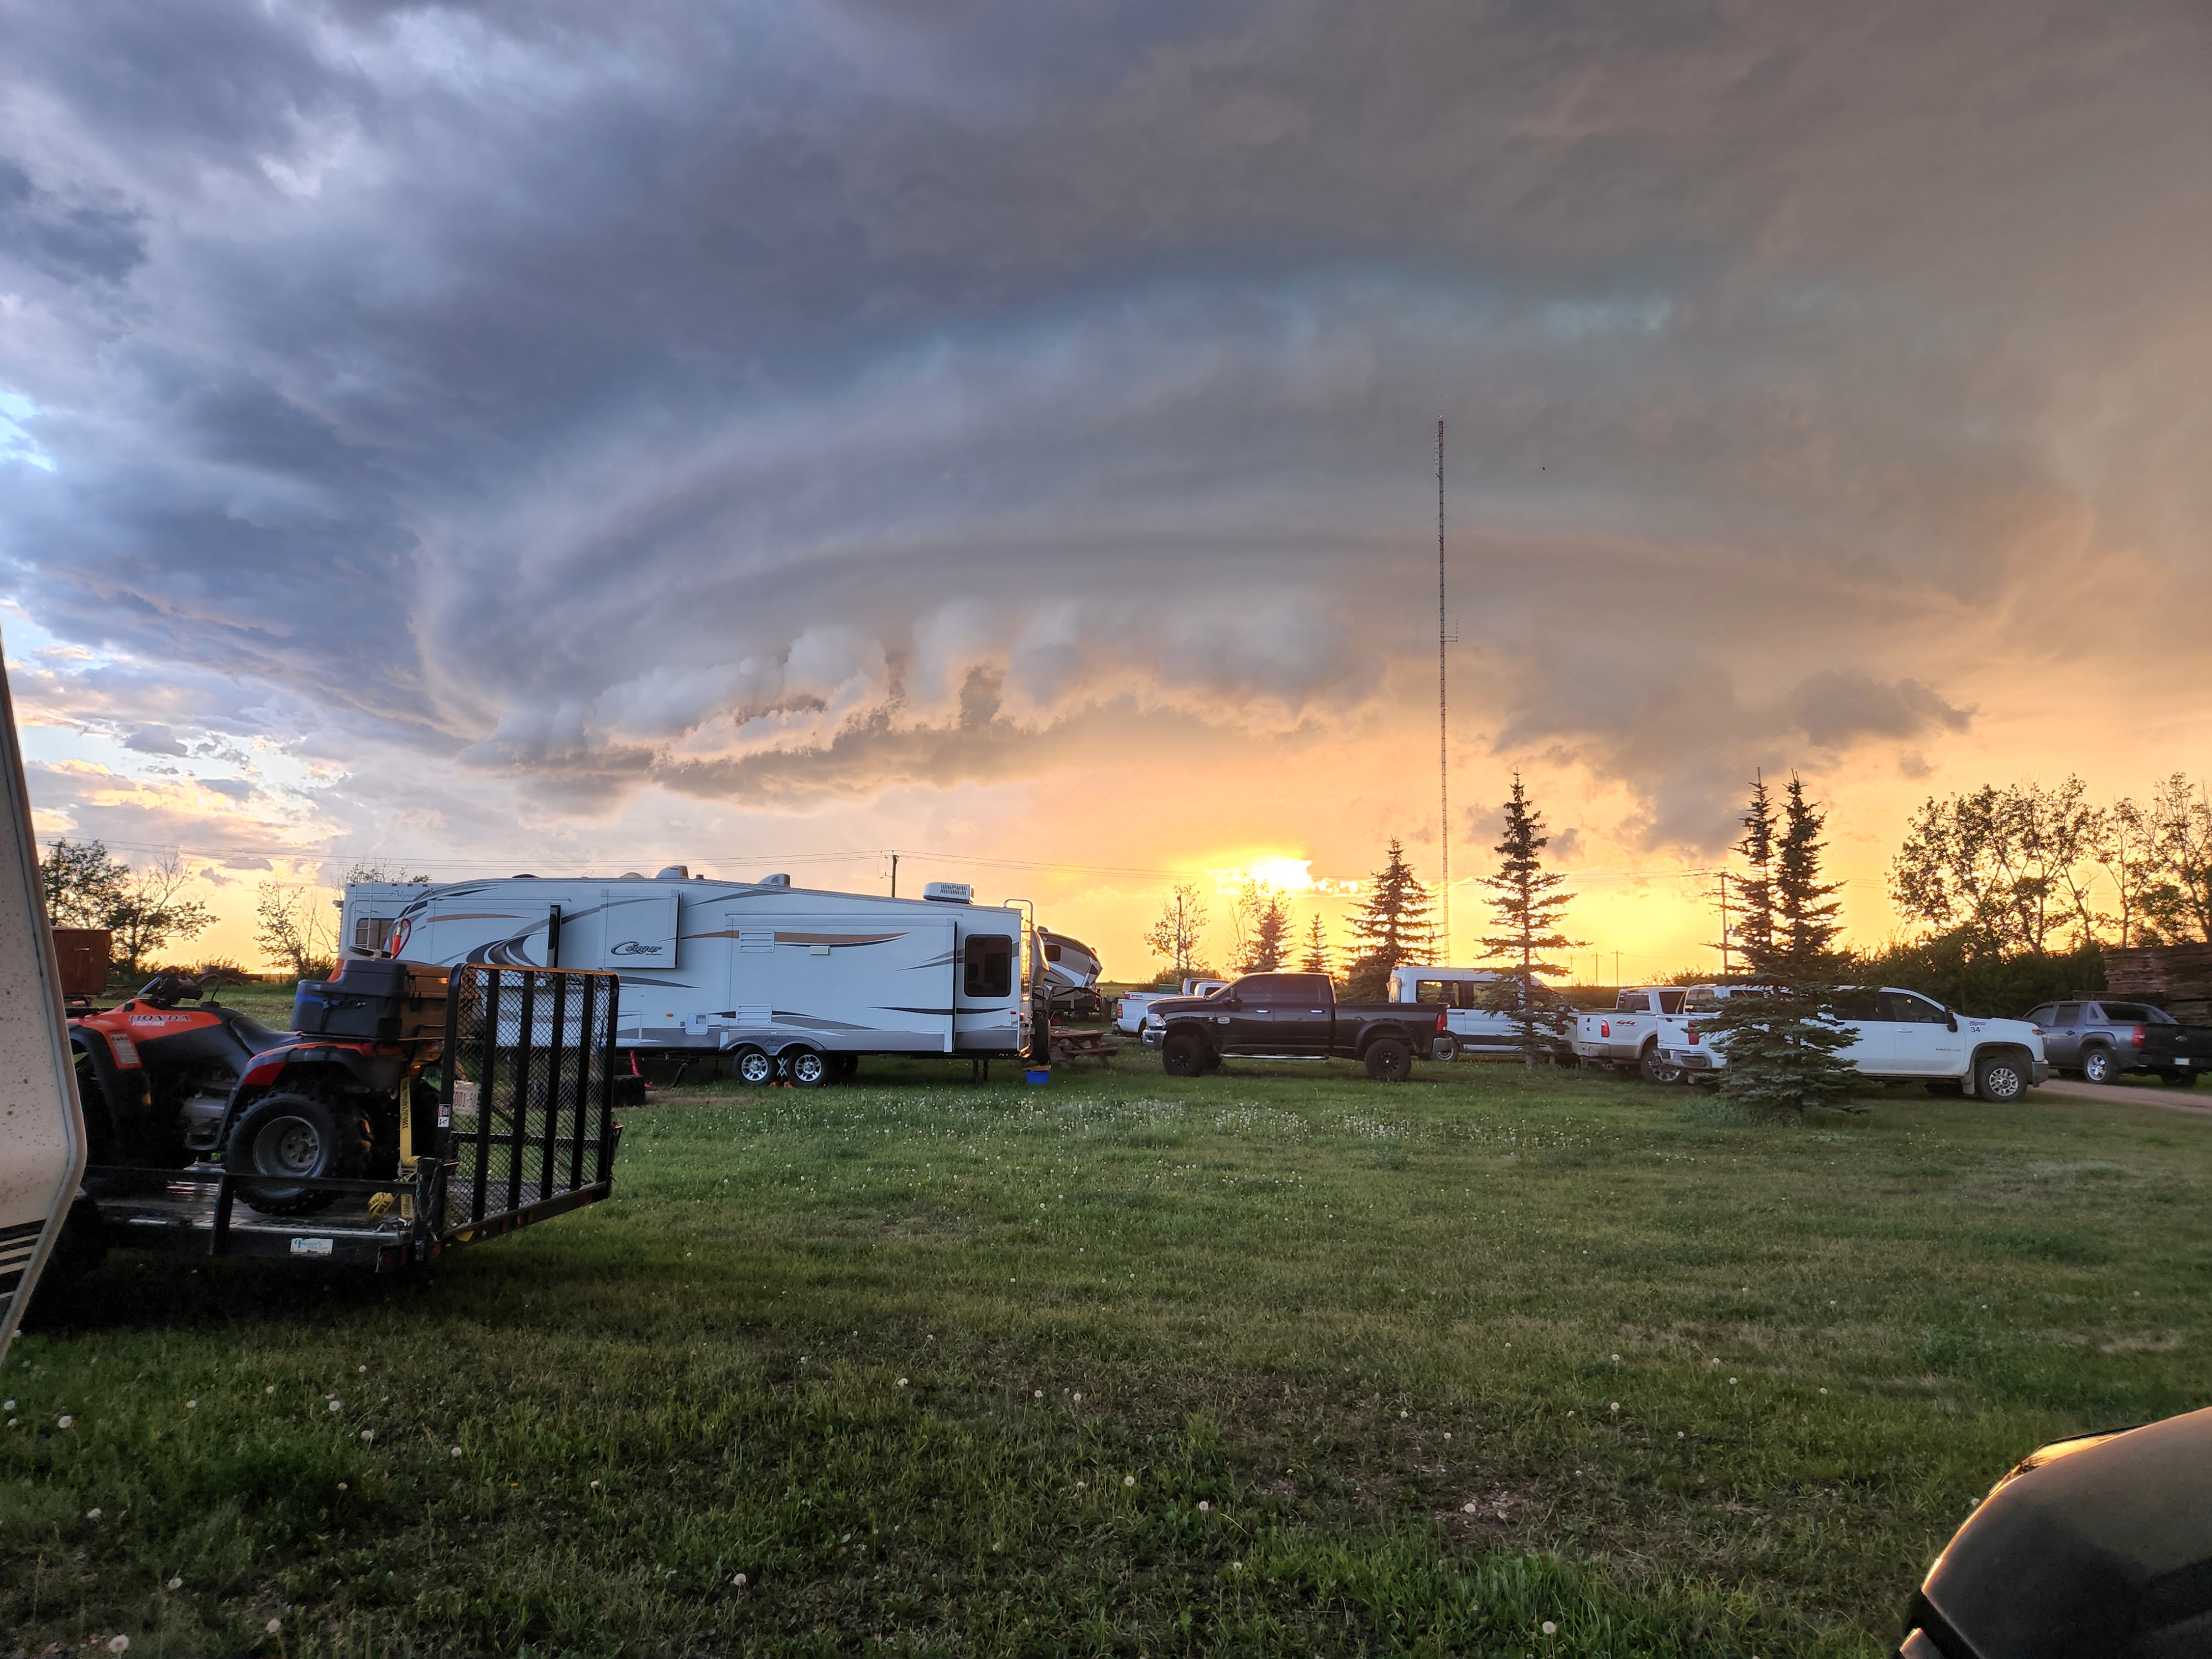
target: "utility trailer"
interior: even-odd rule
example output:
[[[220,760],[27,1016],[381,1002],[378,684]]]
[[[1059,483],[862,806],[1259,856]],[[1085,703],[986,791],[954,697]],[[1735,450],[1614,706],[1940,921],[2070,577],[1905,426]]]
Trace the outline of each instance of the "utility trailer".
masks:
[[[208,1256],[258,1256],[315,1260],[380,1272],[421,1271],[456,1247],[496,1237],[610,1196],[621,1127],[614,1119],[618,975],[606,972],[471,964],[454,967],[450,974],[434,1111],[403,1114],[398,1170],[381,1180],[244,1173],[207,1165],[179,1170],[93,1166],[85,1172],[98,1218],[99,1246]],[[311,1214],[261,1215],[240,1200],[256,1185],[330,1194],[326,1206]]]

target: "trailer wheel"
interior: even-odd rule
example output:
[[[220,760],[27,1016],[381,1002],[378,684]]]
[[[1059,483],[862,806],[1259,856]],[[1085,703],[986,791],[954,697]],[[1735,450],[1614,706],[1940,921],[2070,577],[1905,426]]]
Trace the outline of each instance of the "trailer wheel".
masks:
[[[1431,1049],[1432,1058],[1438,1062],[1449,1063],[1456,1060],[1459,1053],[1459,1042],[1455,1034],[1443,1032],[1437,1035],[1433,1040]]]
[[[1168,1035],[1162,1047],[1163,1067],[1167,1075],[1180,1077],[1198,1077],[1206,1069],[1207,1045],[1194,1032],[1181,1031]]]
[[[282,1091],[264,1097],[249,1108],[232,1133],[225,1163],[233,1174],[288,1176],[302,1179],[356,1176],[368,1163],[371,1149],[371,1127],[359,1108],[300,1091]],[[303,1214],[325,1208],[337,1195],[308,1188],[257,1187],[239,1188],[240,1200],[258,1212],[280,1215]]]
[[[752,1045],[743,1045],[735,1051],[732,1060],[733,1074],[739,1083],[751,1086],[763,1086],[774,1079],[776,1069],[775,1061],[761,1048]]]
[[[1407,1044],[1397,1038],[1382,1037],[1370,1044],[1364,1057],[1366,1075],[1372,1080],[1390,1083],[1402,1082],[1410,1076],[1412,1069],[1412,1054]]]
[[[830,1062],[828,1057],[820,1051],[809,1048],[799,1048],[786,1051],[782,1058],[788,1079],[794,1086],[811,1088],[822,1085],[830,1078]]]

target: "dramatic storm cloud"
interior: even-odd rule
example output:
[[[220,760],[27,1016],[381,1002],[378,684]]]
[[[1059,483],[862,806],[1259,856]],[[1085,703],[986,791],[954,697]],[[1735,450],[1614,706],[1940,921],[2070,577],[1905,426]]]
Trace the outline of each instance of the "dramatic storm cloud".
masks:
[[[526,858],[615,867],[668,857],[920,844],[984,857],[1156,868],[1269,848],[1357,874],[1389,833],[1435,848],[1434,421],[1448,427],[1457,792],[1494,802],[1516,765],[1538,779],[1577,856],[1679,868],[1713,858],[1752,769],[1795,767],[1861,817],[1872,868],[1905,798],[1960,769],[2108,769],[2112,788],[2198,761],[2201,699],[2174,710],[2170,672],[2204,653],[2211,473],[2211,27],[2194,6],[1189,5],[0,5],[0,569],[44,828],[212,850],[212,868],[382,851],[444,868]],[[1140,894],[1060,881],[1066,911],[1130,949]],[[1449,824],[1463,872],[1494,830]]]

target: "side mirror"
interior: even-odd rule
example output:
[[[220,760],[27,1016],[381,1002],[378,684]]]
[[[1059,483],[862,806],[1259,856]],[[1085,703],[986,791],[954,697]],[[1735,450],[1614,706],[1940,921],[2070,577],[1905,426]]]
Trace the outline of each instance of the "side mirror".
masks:
[[[1955,1011],[1945,1008],[1945,1022],[1948,1030],[1954,1034],[1960,1028],[1958,1017]]]

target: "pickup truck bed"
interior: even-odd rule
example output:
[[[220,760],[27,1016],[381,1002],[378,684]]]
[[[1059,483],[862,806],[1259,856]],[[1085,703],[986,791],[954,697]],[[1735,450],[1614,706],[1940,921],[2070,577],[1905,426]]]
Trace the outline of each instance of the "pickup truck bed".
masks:
[[[1336,1000],[1334,984],[1325,975],[1264,974],[1248,976],[1203,998],[1163,999],[1145,1009],[1142,1041],[1162,1053],[1164,1069],[1171,1075],[1194,1076],[1214,1070],[1225,1057],[1283,1059],[1356,1058],[1364,1061],[1370,1079],[1399,1082],[1409,1075],[1414,1057],[1429,1058],[1436,1038],[1445,1029],[1443,1008],[1418,1003],[1345,1004]]]

